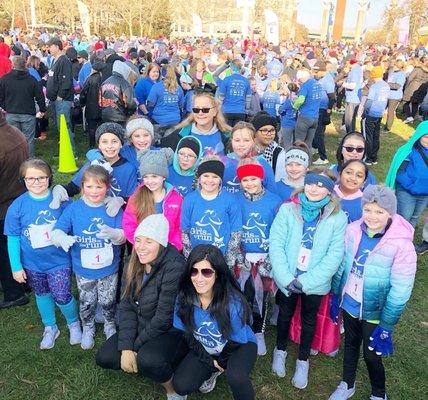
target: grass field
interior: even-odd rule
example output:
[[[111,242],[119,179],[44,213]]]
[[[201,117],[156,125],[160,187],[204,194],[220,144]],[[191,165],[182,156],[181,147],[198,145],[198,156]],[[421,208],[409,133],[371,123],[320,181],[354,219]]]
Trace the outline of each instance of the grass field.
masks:
[[[11,310],[0,311],[0,400],[48,399],[78,400],[133,400],[142,399],[147,400],[162,399],[166,397],[162,388],[143,378],[121,372],[107,371],[95,367],[95,354],[103,340],[102,327],[98,326],[96,347],[89,352],[68,345],[68,331],[61,316],[57,313],[61,334],[52,350],[40,351],[38,347],[43,329],[32,297],[30,305]],[[426,289],[428,285],[428,255],[419,258],[416,282],[411,300],[394,334],[396,353],[392,358],[385,359],[388,397],[392,400],[421,400],[427,398],[427,350],[428,326]],[[252,375],[258,400],[298,399],[303,400],[327,399],[341,379],[342,351],[335,360],[322,355],[311,357],[309,386],[301,392],[291,385],[297,346],[290,344],[287,375],[283,380],[272,375],[270,368],[275,328],[270,326],[267,333],[269,354],[258,359]],[[380,182],[384,178],[395,149],[410,136],[412,129],[398,121],[393,128],[393,133],[381,134],[381,148],[378,165],[372,168]],[[48,161],[55,169],[58,164],[58,136],[51,131],[48,140],[37,143],[36,153]],[[369,399],[370,389],[364,364],[361,360],[357,378],[357,391],[353,399],[358,400]],[[220,378],[217,387],[212,393],[206,395],[192,394],[189,399],[232,399],[224,378]],[[328,127],[327,140],[329,159],[333,160],[339,137],[339,117],[335,116],[334,123]],[[78,131],[76,139],[79,155],[79,165],[83,162],[88,140]],[[67,182],[72,176],[55,174],[56,183]],[[415,241],[420,242],[420,226]]]

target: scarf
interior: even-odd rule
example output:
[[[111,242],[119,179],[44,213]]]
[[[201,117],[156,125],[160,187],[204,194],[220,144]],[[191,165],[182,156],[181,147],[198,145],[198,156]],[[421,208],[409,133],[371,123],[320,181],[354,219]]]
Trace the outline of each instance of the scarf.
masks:
[[[304,193],[299,193],[298,197],[302,208],[302,216],[305,222],[311,222],[319,216],[321,208],[322,208],[330,202],[331,198],[329,195],[323,199],[319,201],[315,202],[309,200]]]
[[[253,195],[250,194],[244,190],[243,193],[245,197],[246,198],[251,201],[251,202],[260,200],[265,194],[265,190],[262,186],[262,190],[260,192]]]
[[[273,155],[275,148],[279,146],[275,141],[272,141],[264,150],[260,150],[259,154],[260,153],[270,165],[272,165],[273,157]]]

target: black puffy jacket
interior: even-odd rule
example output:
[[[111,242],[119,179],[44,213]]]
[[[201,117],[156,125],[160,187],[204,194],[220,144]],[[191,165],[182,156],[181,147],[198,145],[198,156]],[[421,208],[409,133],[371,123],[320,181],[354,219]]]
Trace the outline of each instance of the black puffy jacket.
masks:
[[[90,75],[85,82],[81,91],[79,99],[82,107],[86,106],[85,111],[85,119],[91,119],[96,120],[101,119],[101,109],[99,105],[99,93],[102,79],[101,72],[95,72]]]
[[[152,270],[137,299],[127,298],[120,300],[119,309],[118,350],[132,350],[136,352],[149,340],[169,331],[172,327],[173,319],[174,306],[180,279],[186,267],[186,262],[184,258],[173,245],[168,244],[156,264],[152,264]],[[123,275],[126,276],[126,270]]]

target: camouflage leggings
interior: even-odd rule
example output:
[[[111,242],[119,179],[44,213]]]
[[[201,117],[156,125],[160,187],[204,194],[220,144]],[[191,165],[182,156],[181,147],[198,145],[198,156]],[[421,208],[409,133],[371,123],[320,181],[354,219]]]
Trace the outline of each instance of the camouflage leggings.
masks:
[[[97,302],[101,306],[103,315],[105,319],[106,323],[115,323],[116,305],[116,294],[118,279],[118,274],[116,273],[106,277],[94,280],[84,278],[80,276],[76,275],[77,284],[79,295],[79,313],[83,326],[93,327],[97,305]]]

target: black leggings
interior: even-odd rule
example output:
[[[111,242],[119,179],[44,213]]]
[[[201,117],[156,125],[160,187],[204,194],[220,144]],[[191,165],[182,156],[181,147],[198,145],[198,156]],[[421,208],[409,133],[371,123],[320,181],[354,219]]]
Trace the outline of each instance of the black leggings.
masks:
[[[276,346],[278,350],[286,350],[289,333],[290,324],[294,314],[299,296],[301,299],[301,317],[302,325],[299,350],[298,359],[304,361],[308,359],[313,338],[316,326],[317,314],[320,303],[323,296],[321,295],[315,295],[297,294],[293,293],[288,297],[278,289],[276,297],[276,302],[279,307],[279,312],[277,324],[277,342]]]
[[[137,354],[137,365],[139,374],[152,380],[159,383],[164,383],[172,379],[174,368],[185,355],[187,351],[187,346],[180,331],[171,331],[154,338],[145,343],[139,350]],[[120,370],[121,351],[118,351],[118,334],[115,334],[106,341],[99,349],[96,356],[96,362],[98,366],[108,369]]]
[[[226,361],[225,375],[235,400],[253,400],[255,397],[250,375],[256,361],[257,355],[257,346],[253,341],[239,346],[231,352]],[[173,387],[178,394],[183,396],[197,391],[203,382],[209,378],[213,372],[213,368],[201,362],[191,349],[178,366],[173,377]]]
[[[377,325],[353,317],[343,310],[345,334],[345,340],[343,366],[343,381],[346,382],[349,388],[354,386],[360,352],[361,342],[363,345],[363,355],[367,368],[372,389],[372,395],[379,397],[384,398],[385,394],[385,372],[381,356],[376,355],[376,351],[370,351],[368,348],[369,339]]]

